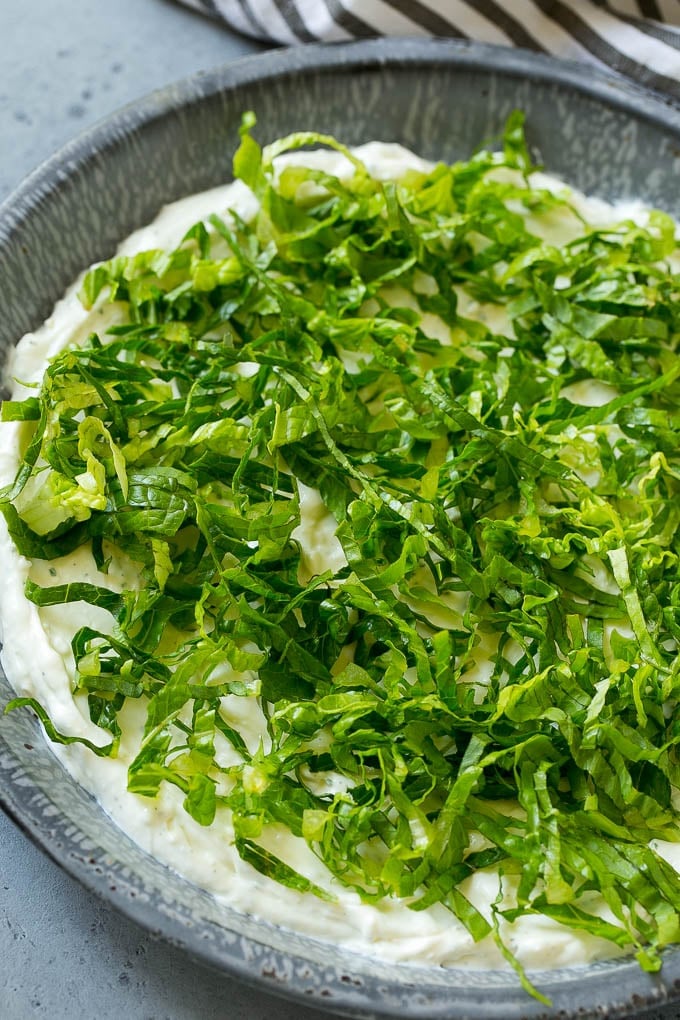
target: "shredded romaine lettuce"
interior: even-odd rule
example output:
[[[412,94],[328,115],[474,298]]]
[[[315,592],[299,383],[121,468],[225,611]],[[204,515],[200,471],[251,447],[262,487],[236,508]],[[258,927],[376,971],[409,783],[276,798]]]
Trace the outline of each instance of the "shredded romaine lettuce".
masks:
[[[382,183],[333,139],[305,131],[260,150],[246,117],[233,169],[261,200],[253,222],[217,218],[193,228],[177,250],[115,258],[87,275],[81,297],[88,307],[105,292],[128,307],[128,322],[59,355],[46,370],[39,396],[4,404],[3,416],[34,429],[22,465],[0,506],[20,553],[49,560],[89,543],[101,570],[120,553],[139,563],[144,585],[118,594],[87,583],[26,589],[37,606],[82,600],[107,609],[115,620],[110,635],[84,627],[73,637],[77,692],[87,692],[92,720],[112,733],[106,753],[115,753],[121,733],[117,717],[127,697],[147,700],[143,741],[129,771],[129,790],[154,797],[163,781],[179,786],[191,817],[208,826],[219,809],[232,811],[238,853],[258,870],[293,888],[328,896],[257,841],[276,822],[305,839],[335,877],[370,902],[400,896],[416,911],[442,902],[478,941],[522,914],[535,913],[635,950],[644,969],[657,969],[661,948],[679,938],[680,883],[651,841],[680,839],[677,809],[680,603],[679,286],[666,261],[675,249],[675,224],[662,214],[604,229],[581,225],[567,198],[532,187],[521,114],[507,124],[503,152],[480,151],[471,160]],[[295,529],[300,525],[300,483],[317,490],[336,519],[347,566],[305,580]],[[253,753],[221,711],[226,694],[261,699],[270,743]],[[273,156],[310,144],[332,145],[350,160],[346,179],[296,164],[274,171]],[[499,898],[485,917],[464,895],[464,881],[481,868],[499,873]],[[529,230],[528,221],[553,214],[574,219],[574,240],[557,248]],[[474,302],[504,308],[509,325],[496,333],[467,309]],[[344,777],[341,791],[321,792],[313,778],[328,772]],[[239,765],[219,764],[218,734],[241,756]],[[9,706],[33,704],[53,740],[63,740],[37,703],[20,698]],[[595,385],[605,397],[587,407],[574,394]],[[607,908],[607,920],[593,906],[595,892]],[[445,340],[425,327],[436,316]]]

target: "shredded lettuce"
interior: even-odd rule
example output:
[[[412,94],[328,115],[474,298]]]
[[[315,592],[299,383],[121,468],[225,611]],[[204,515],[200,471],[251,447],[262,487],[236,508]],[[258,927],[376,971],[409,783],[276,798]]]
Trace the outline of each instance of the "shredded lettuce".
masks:
[[[273,823],[304,839],[335,879],[370,902],[397,895],[417,911],[440,902],[478,939],[500,936],[499,922],[534,913],[635,950],[644,969],[658,969],[662,947],[679,939],[680,884],[653,841],[680,839],[677,808],[680,604],[679,279],[667,261],[676,246],[673,221],[655,212],[645,227],[629,221],[604,229],[580,224],[567,198],[534,187],[520,113],[509,120],[502,152],[480,151],[472,159],[382,184],[336,140],[305,131],[260,149],[246,116],[233,169],[261,200],[252,223],[233,216],[194,226],[176,251],[116,257],[87,274],[81,297],[87,307],[106,295],[127,307],[127,322],[53,359],[37,397],[5,404],[3,414],[31,433],[22,465],[0,504],[19,552],[49,561],[88,543],[102,572],[121,553],[139,564],[143,585],[119,594],[85,583],[26,591],[38,606],[83,601],[111,612],[111,634],[82,627],[74,637],[75,690],[88,696],[92,718],[113,736],[104,753],[116,753],[125,699],[146,699],[148,722],[129,777],[130,790],[152,798],[166,781],[181,788],[188,814],[205,826],[222,810],[231,810],[240,856],[277,882],[322,896],[329,895],[267,849],[261,835]],[[306,579],[295,531],[300,522],[300,483],[318,490],[335,520],[347,566]],[[254,754],[223,711],[228,694],[261,701],[269,738]],[[349,157],[347,178],[293,164],[275,172],[273,156],[307,145],[330,145]],[[488,868],[499,874],[499,897],[484,916],[468,899],[466,881]],[[556,247],[528,229],[530,219],[571,216],[575,239]],[[492,305],[504,309],[508,324],[495,333],[481,314]],[[585,406],[574,394],[596,384],[604,395],[598,406]],[[220,764],[220,740],[229,742],[241,764]],[[34,701],[34,706],[52,740],[65,740]],[[328,791],[314,779],[329,773],[343,779]],[[432,315],[450,336],[446,343],[433,336]],[[506,946],[502,947],[530,991],[532,986]]]

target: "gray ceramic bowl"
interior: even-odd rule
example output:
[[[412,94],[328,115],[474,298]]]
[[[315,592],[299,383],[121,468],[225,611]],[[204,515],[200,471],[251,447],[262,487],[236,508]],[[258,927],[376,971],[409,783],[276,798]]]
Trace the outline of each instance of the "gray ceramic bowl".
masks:
[[[183,82],[129,107],[73,143],[33,174],[0,210],[1,350],[5,353],[27,329],[37,327],[80,269],[108,255],[127,233],[152,219],[162,204],[226,179],[242,110],[253,109],[258,113],[258,136],[267,140],[301,127],[334,133],[351,145],[377,138],[403,143],[427,157],[456,159],[499,133],[509,112],[518,106],[527,112],[529,142],[549,169],[580,189],[611,199],[637,196],[680,217],[680,112],[648,94],[587,68],[559,63],[523,52],[452,42],[379,41],[336,47],[315,47],[268,53]],[[534,976],[555,1005],[549,1010],[526,997],[512,974],[392,965],[359,957],[228,910],[144,854],[126,838],[60,767],[28,713],[15,713],[0,720],[0,800],[7,811],[44,850],[82,882],[131,917],[211,965],[276,992],[346,1015],[443,1018],[628,1017],[645,1007],[680,1016],[680,950],[669,952],[661,975],[645,975],[631,959]],[[9,699],[10,689],[0,673],[0,701]]]

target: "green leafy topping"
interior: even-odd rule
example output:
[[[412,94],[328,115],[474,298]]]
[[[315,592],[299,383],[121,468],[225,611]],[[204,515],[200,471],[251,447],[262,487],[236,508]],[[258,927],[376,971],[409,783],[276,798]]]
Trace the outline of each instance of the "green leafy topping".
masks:
[[[565,198],[533,186],[521,115],[509,120],[504,149],[383,183],[334,140],[305,131],[260,150],[246,117],[233,167],[261,202],[250,223],[234,214],[195,226],[176,250],[117,257],[89,272],[81,294],[87,306],[108,296],[126,308],[126,322],[53,359],[37,397],[5,405],[4,416],[27,433],[25,457],[1,507],[20,553],[52,561],[88,545],[102,573],[123,556],[138,565],[142,584],[116,593],[95,584],[30,585],[27,595],[39,606],[82,601],[111,613],[110,633],[83,626],[74,637],[75,690],[88,696],[92,718],[118,739],[120,711],[127,699],[145,699],[148,720],[129,774],[130,790],[153,797],[163,782],[179,786],[191,817],[208,826],[218,810],[232,810],[238,853],[260,871],[291,888],[329,895],[265,846],[268,827],[282,826],[307,843],[335,878],[369,902],[396,895],[418,911],[440,902],[478,939],[499,936],[499,923],[533,913],[635,950],[646,970],[660,966],[659,948],[679,938],[680,884],[653,841],[680,839],[677,811],[680,602],[679,280],[666,262],[675,248],[675,227],[666,215],[594,230],[583,223]],[[332,145],[350,159],[343,177],[290,162],[274,171],[272,157],[306,145]],[[317,571],[298,528],[323,529],[330,512],[342,556]],[[263,738],[255,748],[228,705],[235,696],[261,705]],[[468,897],[473,875],[489,868],[499,874],[499,898],[482,913]],[[551,222],[569,223],[569,237],[559,246],[548,237]],[[324,501],[317,523],[309,518],[309,487]],[[62,740],[38,705],[31,702],[54,740]]]

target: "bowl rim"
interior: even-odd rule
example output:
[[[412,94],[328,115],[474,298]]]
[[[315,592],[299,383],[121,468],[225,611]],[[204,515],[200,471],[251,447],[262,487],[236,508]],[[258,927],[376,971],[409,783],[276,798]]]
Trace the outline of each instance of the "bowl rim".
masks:
[[[606,71],[596,66],[521,49],[458,39],[382,38],[343,43],[313,43],[275,49],[242,57],[223,65],[185,77],[131,101],[78,134],[29,173],[0,204],[0,243],[4,243],[11,233],[44,198],[46,191],[76,172],[95,153],[100,154],[123,133],[129,133],[166,116],[178,107],[205,100],[221,91],[253,83],[312,72],[348,71],[389,65],[393,67],[446,66],[454,62],[460,67],[483,71],[492,70],[506,75],[565,85],[576,91],[625,111],[629,110],[672,133],[680,134],[680,105],[673,100],[613,71]]]
[[[211,70],[191,75],[131,102],[88,128],[32,171],[0,205],[0,251],[44,202],[96,155],[99,159],[121,139],[167,117],[174,111],[238,87],[306,74],[345,73],[366,69],[455,67],[561,85],[658,126],[680,140],[680,108],[672,101],[618,75],[588,65],[585,76],[583,64],[522,50],[460,40],[382,38],[348,43],[312,44],[250,55]],[[276,973],[266,971],[193,932],[188,932],[178,918],[111,885],[111,874],[81,853],[67,852],[58,825],[47,826],[38,809],[21,801],[12,786],[25,785],[26,775],[0,730],[0,771],[10,782],[0,785],[0,807],[39,848],[85,887],[151,933],[183,949],[192,959],[273,994],[347,1016],[403,1017],[482,1020],[533,1017],[603,1016],[601,1005],[585,1011],[580,1005],[575,1013],[568,982],[551,982],[548,970],[540,985],[553,995],[553,1006],[547,1009],[526,997],[509,999],[507,987],[501,990],[504,999],[451,1001],[456,989],[442,985],[419,997],[418,978],[433,968],[403,968],[397,982],[404,1001],[399,1009],[379,999],[382,989],[361,984],[349,986],[329,977],[328,969],[301,957],[292,957],[309,970],[309,977],[295,985]],[[671,950],[661,976],[645,974],[636,963],[570,968],[579,984],[597,981],[608,992],[609,1018],[632,1016],[631,1010],[680,1003],[680,950]],[[486,996],[492,990],[471,982],[471,986]],[[271,924],[263,922],[263,945]],[[347,973],[351,973],[352,953],[348,953]]]

